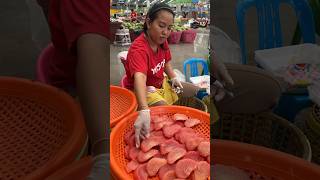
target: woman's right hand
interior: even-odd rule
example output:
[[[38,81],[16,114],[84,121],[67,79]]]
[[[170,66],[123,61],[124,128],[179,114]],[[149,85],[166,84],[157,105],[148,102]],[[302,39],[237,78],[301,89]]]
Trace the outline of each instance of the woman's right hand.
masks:
[[[224,86],[229,86],[229,87],[234,85],[234,82],[228,71],[225,66],[223,62],[215,60],[213,63],[214,69],[215,70],[214,73],[217,78],[222,84]]]
[[[135,132],[135,137],[136,147],[139,148],[140,146],[140,139],[144,139],[149,137],[150,133],[150,121],[151,123],[150,109],[146,109],[138,111],[139,115],[134,124]]]

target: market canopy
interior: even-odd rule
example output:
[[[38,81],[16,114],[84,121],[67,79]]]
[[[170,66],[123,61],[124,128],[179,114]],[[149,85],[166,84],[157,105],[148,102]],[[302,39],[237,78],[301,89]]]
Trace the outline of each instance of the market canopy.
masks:
[[[207,0],[161,0],[160,2],[163,2],[170,4],[170,3],[173,4],[180,4],[193,3],[204,2]],[[147,0],[112,0],[112,3],[116,3],[121,4],[125,3],[134,4],[147,4]],[[156,2],[158,2],[160,1],[158,0],[149,0],[150,2],[150,4],[152,4]]]

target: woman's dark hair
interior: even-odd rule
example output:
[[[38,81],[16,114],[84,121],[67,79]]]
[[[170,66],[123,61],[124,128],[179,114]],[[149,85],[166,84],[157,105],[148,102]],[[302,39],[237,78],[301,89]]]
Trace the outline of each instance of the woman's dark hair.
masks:
[[[174,18],[175,14],[171,8],[170,6],[165,3],[155,3],[148,11],[146,17],[146,19],[149,18],[150,22],[154,21],[157,17],[159,11],[161,10],[165,10],[169,12],[173,15]],[[144,23],[144,27],[143,29],[144,33],[147,33],[147,22]]]

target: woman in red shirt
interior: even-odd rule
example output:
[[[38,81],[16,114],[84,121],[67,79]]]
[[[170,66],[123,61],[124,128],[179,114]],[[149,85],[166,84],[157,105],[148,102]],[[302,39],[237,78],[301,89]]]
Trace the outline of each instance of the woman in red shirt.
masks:
[[[49,24],[53,46],[49,46],[52,56],[48,61],[49,66],[46,70],[48,76],[49,84],[67,90],[71,88],[76,87],[77,92],[85,119],[89,138],[92,145],[92,154],[94,158],[93,168],[88,179],[100,180],[107,179],[109,169],[107,165],[109,158],[107,154],[108,150],[107,133],[107,110],[107,85],[109,74],[107,73],[109,52],[109,16],[109,2],[104,0],[37,0],[42,7]]]
[[[149,135],[150,123],[150,113],[149,106],[167,105],[171,105],[179,99],[175,91],[181,89],[185,86],[184,90],[187,90],[190,86],[181,83],[174,72],[170,62],[171,60],[171,55],[167,40],[171,32],[174,21],[174,17],[175,15],[170,6],[164,3],[156,3],[149,9],[144,26],[144,31],[133,43],[129,49],[126,62],[125,63],[126,77],[124,83],[125,87],[134,91],[138,101],[139,115],[135,123],[135,134],[136,146],[140,147],[140,139],[143,139]],[[168,81],[170,79],[172,86],[171,86]],[[164,73],[168,76],[169,77],[164,77]]]
[[[137,17],[137,13],[133,10],[135,9],[131,9],[131,16],[130,14],[131,18],[131,21],[136,21]]]

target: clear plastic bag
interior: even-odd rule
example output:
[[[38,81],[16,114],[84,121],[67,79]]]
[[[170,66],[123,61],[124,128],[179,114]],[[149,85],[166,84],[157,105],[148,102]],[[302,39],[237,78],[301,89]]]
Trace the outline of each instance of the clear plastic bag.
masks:
[[[230,63],[241,64],[241,51],[239,45],[228,36],[227,34],[217,27],[213,26],[211,26],[210,31],[210,42],[215,51],[215,56],[218,60],[223,62],[226,63]]]
[[[128,51],[120,51],[122,52],[118,53],[117,57],[119,68],[120,77],[124,76],[125,74],[124,62],[126,61],[127,57]]]
[[[186,82],[186,78],[184,74],[180,71],[178,69],[174,69],[174,71],[176,75],[181,82]]]
[[[50,32],[48,24],[45,16],[43,12],[41,7],[38,5],[37,0],[26,0],[26,3],[28,7],[29,11],[30,27],[32,39],[38,49],[41,50],[47,46],[51,40],[50,37]]]
[[[195,39],[194,44],[194,52],[201,54],[209,54],[209,34],[202,32],[198,32]]]

